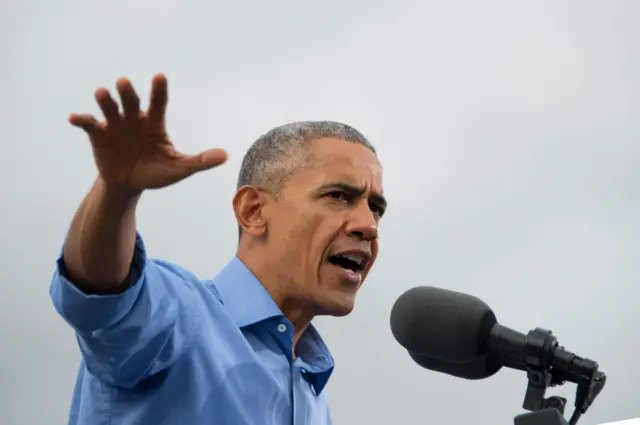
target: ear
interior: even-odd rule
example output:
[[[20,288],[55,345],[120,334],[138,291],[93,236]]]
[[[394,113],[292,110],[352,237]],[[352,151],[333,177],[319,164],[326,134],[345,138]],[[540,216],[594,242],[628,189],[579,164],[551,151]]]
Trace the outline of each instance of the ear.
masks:
[[[263,209],[265,205],[263,193],[258,189],[252,186],[242,186],[237,191],[233,199],[233,208],[238,224],[243,230],[243,232],[258,237],[264,236],[267,230],[266,221],[263,214]]]

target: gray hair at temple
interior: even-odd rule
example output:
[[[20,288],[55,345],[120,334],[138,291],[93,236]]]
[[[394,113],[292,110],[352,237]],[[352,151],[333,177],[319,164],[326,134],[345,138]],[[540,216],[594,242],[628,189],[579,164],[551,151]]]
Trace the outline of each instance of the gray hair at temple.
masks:
[[[363,134],[349,125],[332,121],[302,121],[287,124],[277,127],[264,134],[255,141],[244,156],[241,167],[237,184],[237,188],[247,185],[258,187],[269,191],[276,196],[282,188],[287,179],[291,177],[296,170],[308,164],[310,145],[316,140],[328,138],[341,140],[361,145],[376,153],[375,149]]]

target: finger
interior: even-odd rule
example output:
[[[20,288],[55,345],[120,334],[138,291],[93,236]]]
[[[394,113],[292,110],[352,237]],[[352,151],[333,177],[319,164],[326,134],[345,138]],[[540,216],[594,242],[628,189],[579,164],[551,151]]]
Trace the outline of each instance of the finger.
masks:
[[[118,105],[113,98],[107,89],[103,88],[98,88],[95,93],[95,98],[107,122],[111,123],[115,123],[119,122],[121,118]]]
[[[71,114],[67,120],[74,126],[80,128],[90,135],[94,135],[102,130],[102,126],[95,117],[89,114]]]
[[[168,101],[168,83],[165,74],[156,74],[152,80],[151,94],[150,99],[150,105],[148,111],[148,115],[150,120],[156,123],[160,123],[164,121],[164,118]]]
[[[138,119],[140,112],[140,100],[129,79],[123,77],[117,81],[116,85],[122,104],[125,119]]]
[[[186,173],[188,175],[207,170],[223,164],[228,158],[226,151],[219,149],[212,149],[200,153],[200,154],[188,156],[184,156],[179,160],[181,167]]]

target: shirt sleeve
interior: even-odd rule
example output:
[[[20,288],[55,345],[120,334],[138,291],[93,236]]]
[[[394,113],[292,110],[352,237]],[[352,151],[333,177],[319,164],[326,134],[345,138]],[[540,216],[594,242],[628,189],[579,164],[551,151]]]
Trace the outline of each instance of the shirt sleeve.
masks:
[[[190,346],[196,335],[200,309],[198,291],[202,284],[194,275],[179,267],[168,262],[148,260],[142,238],[137,234],[129,287],[125,292],[114,295],[88,295],[76,287],[68,278],[62,256],[58,260],[50,289],[50,293],[55,309],[75,331],[84,361],[89,372],[110,385],[131,388],[143,379],[171,366]]]

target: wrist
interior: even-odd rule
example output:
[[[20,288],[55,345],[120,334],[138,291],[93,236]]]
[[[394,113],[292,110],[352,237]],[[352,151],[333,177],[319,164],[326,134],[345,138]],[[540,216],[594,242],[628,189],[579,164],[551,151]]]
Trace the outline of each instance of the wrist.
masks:
[[[97,192],[99,196],[110,204],[114,203],[118,205],[127,206],[136,204],[142,194],[142,190],[135,189],[127,186],[107,183],[98,175],[93,187],[93,190]]]

